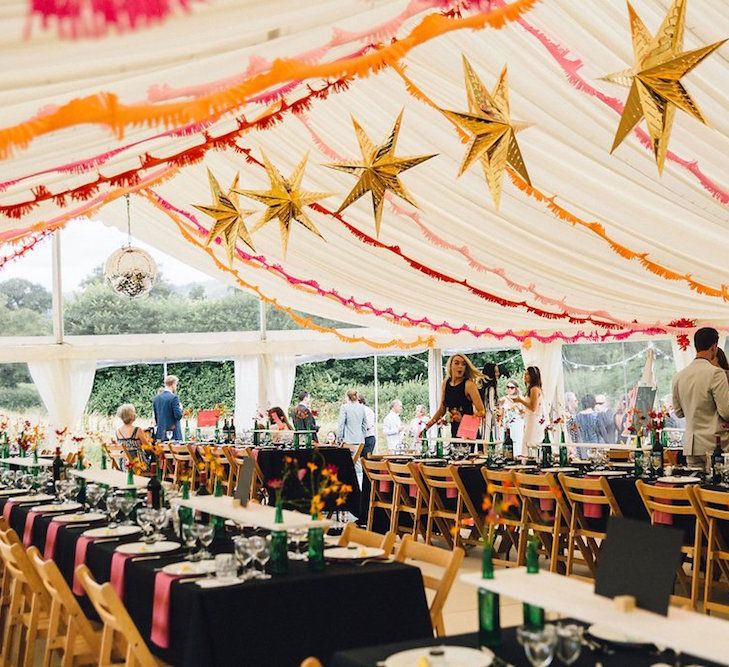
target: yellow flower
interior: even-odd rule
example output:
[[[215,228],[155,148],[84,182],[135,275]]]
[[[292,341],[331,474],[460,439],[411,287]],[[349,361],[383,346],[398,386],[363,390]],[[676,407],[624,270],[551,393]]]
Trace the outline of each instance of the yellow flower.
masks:
[[[318,467],[315,463],[311,462],[309,462],[308,461],[307,466],[312,473],[318,469]]]

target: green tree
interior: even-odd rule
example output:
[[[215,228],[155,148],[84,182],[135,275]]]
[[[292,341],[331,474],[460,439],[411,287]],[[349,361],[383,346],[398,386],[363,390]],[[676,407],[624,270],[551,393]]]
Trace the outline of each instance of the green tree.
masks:
[[[0,282],[0,293],[6,295],[7,298],[5,304],[8,309],[13,310],[21,310],[25,309],[42,314],[46,314],[50,310],[52,302],[52,295],[46,288],[39,284],[35,283],[23,278],[13,278]]]

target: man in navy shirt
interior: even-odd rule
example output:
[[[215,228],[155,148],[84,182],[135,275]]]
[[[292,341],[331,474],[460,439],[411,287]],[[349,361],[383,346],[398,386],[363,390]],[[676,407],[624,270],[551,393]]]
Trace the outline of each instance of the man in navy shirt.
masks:
[[[178,378],[173,375],[168,375],[164,381],[164,390],[159,393],[154,399],[153,404],[153,410],[156,427],[156,439],[162,441],[168,439],[167,432],[173,431],[171,440],[182,441],[182,435],[180,421],[184,413],[177,393]]]

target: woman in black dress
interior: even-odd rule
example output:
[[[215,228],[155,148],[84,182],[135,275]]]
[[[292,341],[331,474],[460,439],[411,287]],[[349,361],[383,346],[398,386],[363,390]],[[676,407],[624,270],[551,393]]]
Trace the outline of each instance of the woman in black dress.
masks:
[[[456,437],[461,420],[463,415],[474,415],[483,418],[485,414],[483,402],[479,390],[483,378],[482,374],[464,354],[454,354],[449,360],[446,366],[446,375],[442,384],[440,405],[425,427],[426,431],[435,424],[448,412],[450,416],[451,430],[452,437]]]

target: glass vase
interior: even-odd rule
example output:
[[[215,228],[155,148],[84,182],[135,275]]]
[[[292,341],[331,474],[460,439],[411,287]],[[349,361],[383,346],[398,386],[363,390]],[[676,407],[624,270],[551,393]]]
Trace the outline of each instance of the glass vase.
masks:
[[[501,646],[502,640],[500,622],[500,595],[484,588],[478,588],[478,602],[479,624],[478,634],[479,646],[491,648]],[[482,578],[487,579],[493,579],[492,545],[485,545],[482,558]]]
[[[286,530],[273,530],[271,534],[271,557],[270,562],[271,571],[273,575],[282,575],[288,573],[288,538]],[[276,524],[283,524],[282,504],[282,500],[277,500],[275,507],[275,516],[274,520]]]
[[[324,536],[323,529],[319,527],[313,527],[308,529],[308,557],[309,569],[313,571],[322,571],[325,565],[324,558]]]

